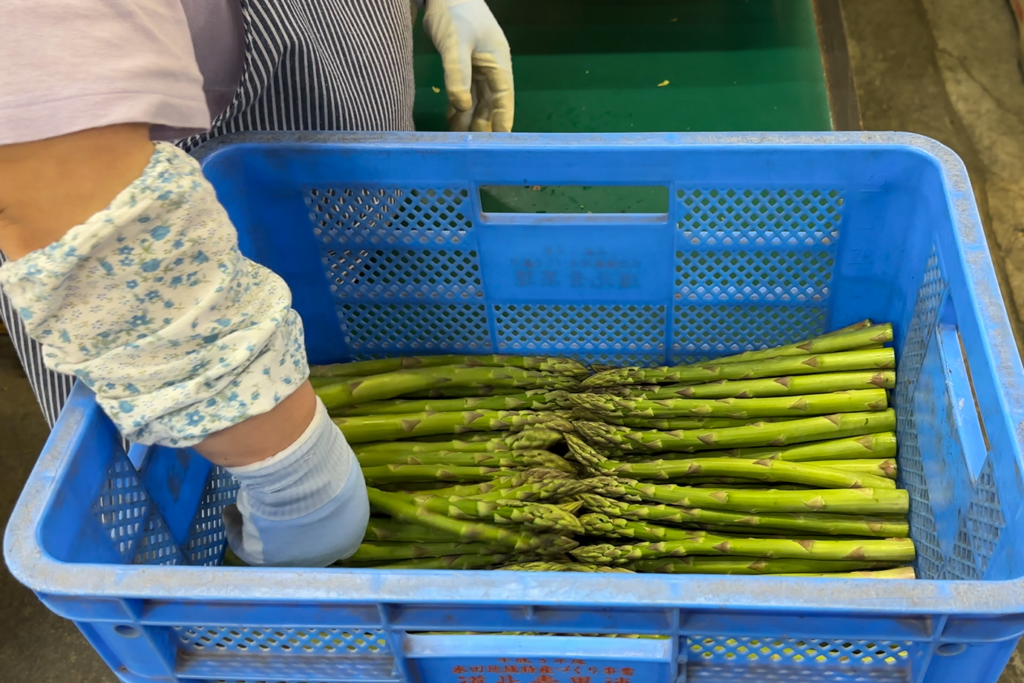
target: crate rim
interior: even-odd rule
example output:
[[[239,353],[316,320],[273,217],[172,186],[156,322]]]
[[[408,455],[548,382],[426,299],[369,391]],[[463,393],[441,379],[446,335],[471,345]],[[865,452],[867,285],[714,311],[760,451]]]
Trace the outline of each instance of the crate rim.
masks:
[[[760,576],[581,574],[474,571],[469,582],[464,572],[432,571],[196,567],[186,566],[113,565],[61,562],[45,552],[39,539],[39,523],[55,496],[84,431],[79,429],[102,415],[90,391],[78,383],[66,407],[64,417],[51,434],[17,502],[4,536],[4,555],[11,573],[23,584],[43,595],[97,598],[235,602],[316,602],[336,604],[505,605],[627,607],[635,609],[725,609],[731,611],[806,611],[831,613],[1004,616],[1024,613],[1024,578],[994,581],[912,581]],[[998,390],[1009,432],[1016,434],[1014,457],[1024,463],[1024,369],[1018,356],[964,163],[951,149],[927,137],[908,133],[738,133],[594,134],[324,133],[289,132],[229,134],[197,150],[196,158],[208,160],[232,145],[255,143],[325,144],[434,149],[497,147],[652,147],[779,146],[784,148],[830,146],[905,148],[929,157],[939,168],[969,284],[974,290],[974,313],[985,330],[984,350],[1000,380]]]

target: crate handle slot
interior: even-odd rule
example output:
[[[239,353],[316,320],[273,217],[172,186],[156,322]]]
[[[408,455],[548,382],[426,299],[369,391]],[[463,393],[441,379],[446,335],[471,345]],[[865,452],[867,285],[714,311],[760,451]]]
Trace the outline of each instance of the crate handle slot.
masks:
[[[515,216],[533,221],[542,220],[546,217],[559,216],[560,222],[573,221],[572,216],[600,216],[605,220],[614,217],[620,219],[666,221],[668,216],[670,203],[669,188],[665,185],[591,185],[534,184],[530,185],[483,185],[478,188],[479,207],[483,218],[489,215]]]
[[[404,634],[403,652],[411,673],[411,680],[417,683],[448,683],[461,680],[469,681],[473,675],[491,675],[485,681],[501,675],[519,681],[528,681],[545,676],[542,680],[568,681],[577,678],[593,680],[629,681],[633,683],[654,680],[673,680],[673,640],[669,638],[613,638],[593,636],[465,634]]]
[[[947,297],[940,316],[936,331],[939,352],[945,377],[945,384],[963,454],[972,480],[977,479],[985,463],[991,446],[975,388],[967,355],[957,323],[952,298]]]

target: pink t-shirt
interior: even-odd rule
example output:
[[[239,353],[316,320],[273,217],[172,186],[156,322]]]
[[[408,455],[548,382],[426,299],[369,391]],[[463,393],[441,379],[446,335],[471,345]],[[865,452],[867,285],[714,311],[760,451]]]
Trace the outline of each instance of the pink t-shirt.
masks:
[[[211,120],[231,102],[241,71],[244,53],[239,0],[0,0],[0,144],[34,141],[95,127],[131,122],[153,123],[155,139],[172,139],[208,129]]]

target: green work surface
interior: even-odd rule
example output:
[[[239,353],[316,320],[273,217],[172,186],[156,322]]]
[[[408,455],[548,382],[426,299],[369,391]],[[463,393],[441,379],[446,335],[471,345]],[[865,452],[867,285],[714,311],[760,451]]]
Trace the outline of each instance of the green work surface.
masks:
[[[647,132],[829,130],[831,125],[824,77],[810,0],[489,0],[489,5],[502,26],[512,47],[516,92],[515,130],[521,132]],[[416,31],[415,64],[417,83],[415,118],[419,130],[445,130],[447,101],[440,58],[420,26]],[[558,190],[541,192],[525,188],[498,188],[483,192],[485,211],[564,211],[568,200]],[[610,205],[620,207],[611,212],[664,212],[664,200],[646,191],[602,192],[601,213]],[[584,212],[591,208],[575,194],[569,204]]]
[[[523,132],[625,132],[830,130],[830,121],[826,91],[810,0],[489,0],[489,4],[505,31],[513,51],[516,92],[515,130]],[[415,45],[417,84],[416,123],[420,130],[445,130],[446,100],[441,62],[428,37],[418,28]]]

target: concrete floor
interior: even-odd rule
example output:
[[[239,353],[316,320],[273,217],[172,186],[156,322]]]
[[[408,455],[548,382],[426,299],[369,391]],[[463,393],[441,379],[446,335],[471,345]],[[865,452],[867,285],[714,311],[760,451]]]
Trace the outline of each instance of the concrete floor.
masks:
[[[1024,85],[1017,63],[1017,34],[1006,0],[844,0],[843,7],[858,98],[865,129],[914,131],[938,139],[958,152],[968,166],[986,225],[990,245],[1020,344],[1024,337],[1020,322],[1024,315]],[[0,566],[0,621],[6,629],[0,644],[0,678],[11,683],[116,683],[116,679],[71,624],[54,616]],[[6,471],[0,479],[0,525],[5,522],[48,432],[6,336],[0,340],[0,421],[5,431],[0,457]],[[1017,652],[1000,683],[1024,683],[1024,650]]]

